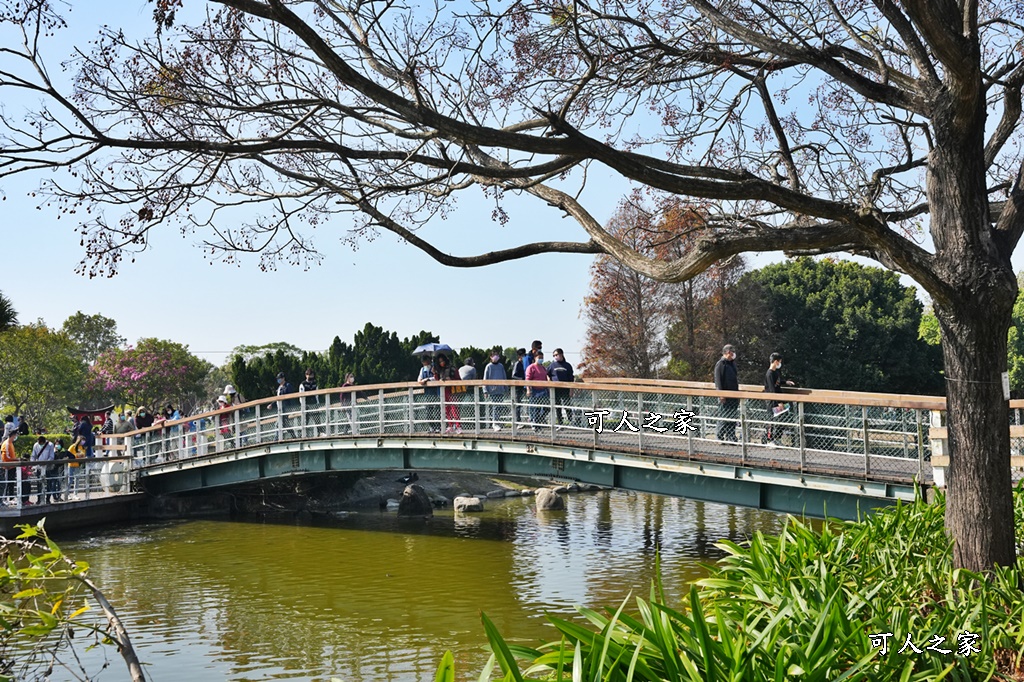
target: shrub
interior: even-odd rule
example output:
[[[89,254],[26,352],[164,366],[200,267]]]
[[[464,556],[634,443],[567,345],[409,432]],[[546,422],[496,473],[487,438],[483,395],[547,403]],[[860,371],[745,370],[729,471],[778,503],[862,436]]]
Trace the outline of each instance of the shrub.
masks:
[[[38,434],[33,434],[27,436],[21,435],[15,442],[15,451],[18,457],[23,460],[29,460],[32,452],[33,445],[37,442]],[[55,443],[59,440],[63,439],[65,448],[69,447],[74,440],[69,434],[63,433],[52,433],[50,434],[43,434],[47,439]]]
[[[934,503],[899,504],[856,522],[828,523],[819,530],[791,517],[777,538],[758,533],[746,544],[718,543],[728,555],[709,568],[709,576],[692,585],[684,604],[678,609],[667,606],[659,579],[652,587],[649,600],[636,599],[635,612],[627,612],[628,599],[616,609],[599,612],[578,606],[585,623],[549,617],[562,638],[534,649],[507,644],[485,615],[484,624],[493,653],[490,665],[500,665],[507,679],[581,680],[764,681],[899,680],[904,681],[1024,679],[1024,602],[1021,591],[1024,564],[997,569],[985,577],[952,567],[951,543],[943,528],[944,498]],[[1024,491],[1014,493],[1017,527],[1024,519]],[[454,680],[450,658],[439,667],[437,680]]]

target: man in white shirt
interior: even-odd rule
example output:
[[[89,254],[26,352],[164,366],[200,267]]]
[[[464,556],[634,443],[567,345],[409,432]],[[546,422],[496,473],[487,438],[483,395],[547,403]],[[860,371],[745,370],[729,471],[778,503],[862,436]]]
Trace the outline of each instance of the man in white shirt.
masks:
[[[41,488],[37,501],[49,504],[58,494],[59,479],[55,474],[53,463],[54,459],[54,444],[47,440],[45,436],[39,435],[33,447],[30,459],[34,462],[38,462],[37,473],[41,481],[45,481],[45,493]]]

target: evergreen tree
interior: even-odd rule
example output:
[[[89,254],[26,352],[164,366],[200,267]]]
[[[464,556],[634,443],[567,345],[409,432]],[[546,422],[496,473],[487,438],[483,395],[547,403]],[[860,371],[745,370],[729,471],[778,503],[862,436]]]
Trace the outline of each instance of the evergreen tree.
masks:
[[[944,391],[940,353],[918,337],[923,308],[913,288],[902,286],[896,273],[843,260],[800,258],[746,273],[737,286],[737,293],[761,313],[750,318],[734,342],[738,347],[742,383],[761,383],[771,351],[784,354],[786,376],[804,387],[899,393],[935,394]]]

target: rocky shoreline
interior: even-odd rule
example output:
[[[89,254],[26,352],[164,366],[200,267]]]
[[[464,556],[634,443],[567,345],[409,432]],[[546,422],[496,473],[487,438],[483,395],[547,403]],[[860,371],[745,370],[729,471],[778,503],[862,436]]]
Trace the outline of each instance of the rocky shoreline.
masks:
[[[270,482],[249,488],[236,490],[233,496],[235,510],[243,514],[306,513],[314,515],[340,515],[373,509],[408,516],[431,516],[434,509],[452,508],[459,512],[484,511],[488,502],[518,497],[533,497],[538,510],[565,508],[561,495],[602,490],[600,486],[540,478],[460,472],[426,471],[409,472],[383,471],[341,472],[331,477],[301,478]]]

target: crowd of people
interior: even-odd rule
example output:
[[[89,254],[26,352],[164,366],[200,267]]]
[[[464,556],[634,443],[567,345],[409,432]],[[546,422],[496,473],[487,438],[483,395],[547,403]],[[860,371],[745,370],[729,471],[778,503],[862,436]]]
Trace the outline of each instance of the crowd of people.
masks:
[[[482,386],[486,402],[480,418],[498,432],[511,416],[526,429],[548,424],[553,404],[558,426],[579,425],[580,416],[570,408],[570,388],[558,386],[578,380],[561,347],[555,349],[547,366],[541,340],[534,340],[529,349],[517,348],[516,357],[508,367],[501,349],[493,348],[481,374],[471,356],[458,369],[446,353],[424,354],[417,382],[425,389],[417,395],[416,421],[437,432],[461,434],[464,409],[476,409],[466,401],[465,381],[505,382],[509,379],[531,382],[530,386],[513,386],[515,416],[508,414],[508,386],[497,383]],[[16,439],[30,437],[31,429],[25,416],[11,414],[4,417],[3,437],[0,441],[0,462],[25,464],[20,469],[22,476],[22,504],[28,504],[30,494],[37,493],[39,502],[59,501],[70,492],[76,478],[69,469],[81,468],[77,460],[94,458],[97,438],[125,434],[187,417],[171,404],[154,412],[145,407],[120,412],[106,411],[102,425],[94,426],[88,414],[77,418],[68,436],[69,447],[64,438],[51,439],[38,430],[30,454],[20,458],[15,447]],[[321,396],[313,369],[307,368],[297,388],[282,371],[276,374],[278,405],[287,426],[301,408],[308,411],[307,424],[325,434]],[[714,387],[721,391],[739,391],[735,346],[725,345],[714,369]],[[720,441],[736,441],[739,403],[737,397],[720,396],[717,435]],[[232,426],[230,409],[246,401],[230,383],[214,401],[214,409],[219,412],[219,438],[229,436]],[[783,432],[778,418],[789,410],[788,404],[777,395],[765,401],[767,427],[762,440],[771,448]],[[764,379],[764,393],[781,394],[783,386],[794,384],[781,378],[782,356],[772,352]],[[350,433],[354,398],[355,376],[349,372],[333,405],[348,414]],[[2,468],[0,498],[9,503],[15,498],[19,467],[10,466]],[[428,409],[439,402],[443,390],[445,414],[438,420]]]
[[[87,414],[75,420],[69,434],[71,445],[66,447],[66,438],[51,439],[41,432],[37,431],[30,453],[21,457],[17,452],[16,443],[19,437],[29,438],[28,424],[23,416],[9,415],[5,419],[4,436],[0,444],[0,462],[22,465],[3,467],[0,479],[0,500],[3,504],[18,505],[18,479],[21,478],[20,495],[20,505],[31,505],[30,497],[37,496],[37,503],[50,503],[62,500],[67,495],[74,494],[85,471],[76,460],[95,457],[96,430]]]
[[[441,387],[432,384],[481,379],[485,381],[505,381],[509,379],[536,382],[570,383],[575,381],[573,366],[566,360],[562,348],[554,349],[552,362],[544,366],[543,342],[534,339],[529,350],[519,347],[509,372],[504,363],[504,356],[499,348],[492,349],[482,377],[478,374],[473,357],[467,358],[465,364],[456,371],[446,354],[423,355],[422,367],[417,380],[425,389],[423,402],[437,401]],[[526,428],[536,429],[538,425],[547,423],[550,397],[548,387],[514,386],[515,422],[524,421],[520,405],[528,404],[527,415],[529,423]],[[461,417],[463,386],[443,386],[445,403],[445,433],[462,434]],[[501,430],[504,419],[505,399],[508,387],[501,385],[485,385],[483,391],[488,400],[485,419],[495,431]],[[575,424],[574,414],[567,407],[571,393],[565,388],[553,388],[558,425]]]

